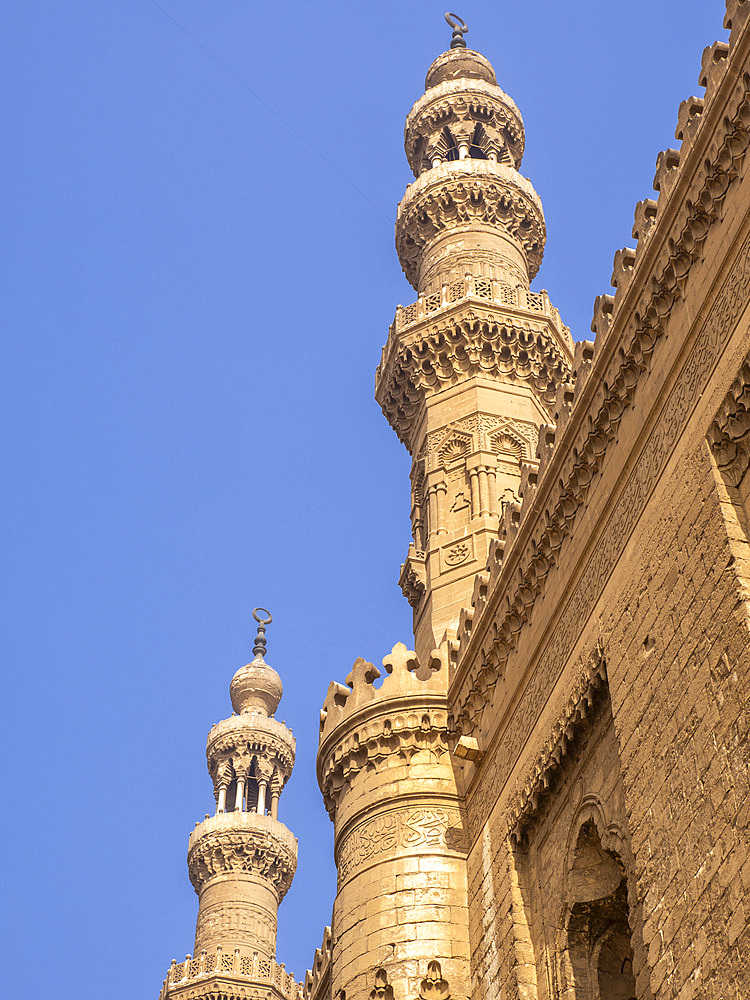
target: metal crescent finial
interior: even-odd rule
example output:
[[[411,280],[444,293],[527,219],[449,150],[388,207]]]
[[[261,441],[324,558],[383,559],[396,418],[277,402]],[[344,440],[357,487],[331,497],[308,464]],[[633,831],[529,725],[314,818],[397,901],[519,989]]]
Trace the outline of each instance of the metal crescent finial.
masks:
[[[267,641],[265,636],[266,626],[272,622],[273,618],[270,612],[266,608],[259,607],[252,610],[253,617],[258,624],[257,632],[253,649],[253,654],[262,658],[266,651]]]
[[[469,30],[464,20],[454,13],[445,12],[445,20],[453,30],[450,48],[466,48],[466,44],[463,35]]]

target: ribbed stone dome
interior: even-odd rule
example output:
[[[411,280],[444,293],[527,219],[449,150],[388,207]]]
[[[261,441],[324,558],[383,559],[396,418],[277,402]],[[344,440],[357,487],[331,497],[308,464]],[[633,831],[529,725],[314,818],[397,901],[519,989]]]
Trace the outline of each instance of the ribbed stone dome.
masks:
[[[495,85],[497,82],[494,70],[489,60],[480,53],[466,48],[455,48],[447,51],[438,56],[427,71],[425,82],[425,89],[429,90],[441,83],[461,78],[476,79]]]
[[[238,714],[253,713],[269,717],[273,715],[282,697],[283,687],[281,679],[277,672],[267,664],[261,655],[257,655],[252,662],[241,667],[235,674],[230,685],[230,695],[233,707]]]

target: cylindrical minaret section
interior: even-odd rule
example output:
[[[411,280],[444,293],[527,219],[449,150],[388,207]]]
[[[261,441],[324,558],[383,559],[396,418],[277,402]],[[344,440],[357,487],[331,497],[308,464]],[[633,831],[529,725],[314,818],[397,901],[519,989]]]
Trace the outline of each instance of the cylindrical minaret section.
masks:
[[[422,667],[402,643],[383,661],[388,675],[378,689],[372,683],[381,672],[363,660],[357,660],[345,686],[331,684],[321,717],[321,740],[318,755],[318,779],[334,825],[338,886],[333,915],[332,996],[343,990],[348,998],[371,996],[376,969],[383,968],[397,997],[417,997],[429,961],[438,960],[454,996],[470,995],[464,821],[447,744],[447,663],[436,657]]]
[[[262,959],[275,959],[278,907],[291,883],[296,869],[297,843],[293,835],[278,819],[278,799],[294,765],[295,741],[290,729],[273,717],[282,693],[281,678],[265,661],[264,618],[261,622],[253,661],[237,670],[229,690],[236,714],[214,726],[209,733],[206,750],[208,769],[213,781],[216,814],[197,825],[189,840],[188,865],[191,881],[200,899],[196,929],[195,954],[221,949],[226,952],[256,953]]]
[[[414,613],[415,647],[421,658],[457,628],[461,609],[469,606],[476,574],[486,567],[491,545],[505,530],[503,510],[518,500],[524,465],[535,465],[539,428],[553,422],[558,389],[571,377],[573,342],[545,293],[531,293],[530,284],[541,264],[546,235],[542,205],[530,181],[519,173],[525,141],[522,117],[513,100],[499,88],[492,65],[479,52],[456,46],[436,59],[426,74],[425,90],[406,118],[405,151],[415,178],[399,204],[395,243],[406,277],[418,292],[418,301],[397,310],[376,376],[376,397],[389,421],[413,456],[412,524],[414,537],[398,579]]]
[[[420,294],[427,295],[464,278],[466,272],[527,288],[541,262],[546,235],[542,206],[530,182],[518,173],[524,149],[524,128],[520,113],[513,100],[498,87],[493,68],[484,56],[469,49],[453,49],[437,58],[427,73],[425,94],[417,101],[406,119],[404,149],[417,181],[409,187],[400,205],[396,227],[396,245],[406,277]]]

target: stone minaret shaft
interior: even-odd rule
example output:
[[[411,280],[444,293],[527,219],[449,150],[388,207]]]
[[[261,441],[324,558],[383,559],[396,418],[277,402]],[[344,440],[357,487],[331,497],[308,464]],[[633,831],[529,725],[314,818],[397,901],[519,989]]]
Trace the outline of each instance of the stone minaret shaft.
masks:
[[[256,608],[256,619],[260,623],[254,649],[255,658],[236,672],[229,688],[235,714],[214,726],[209,732],[206,754],[216,802],[216,814],[197,825],[190,837],[187,859],[191,881],[200,898],[195,941],[195,955],[220,951],[255,956],[263,960],[275,960],[278,907],[291,883],[296,868],[297,840],[278,819],[278,799],[294,765],[295,739],[288,728],[273,717],[282,693],[281,678],[264,660],[265,626],[271,617],[259,618]]]
[[[457,625],[460,609],[470,603],[476,573],[485,567],[491,540],[498,537],[504,513],[518,500],[524,462],[534,467],[540,425],[552,423],[552,408],[559,385],[568,381],[573,358],[571,337],[545,293],[531,293],[529,285],[541,262],[546,234],[541,203],[530,182],[518,172],[524,149],[524,124],[515,103],[497,85],[494,70],[485,57],[458,44],[438,57],[427,72],[426,91],[410,111],[405,126],[405,151],[415,177],[399,206],[395,241],[404,273],[419,295],[418,302],[397,311],[376,377],[376,396],[387,418],[412,455],[412,541],[399,581],[414,610],[415,649],[421,661]]]

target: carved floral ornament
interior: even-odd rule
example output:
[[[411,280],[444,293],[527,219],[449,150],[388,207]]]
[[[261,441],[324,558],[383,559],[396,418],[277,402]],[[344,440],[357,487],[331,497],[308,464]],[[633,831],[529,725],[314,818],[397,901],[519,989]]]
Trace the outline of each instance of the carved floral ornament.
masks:
[[[734,487],[739,487],[750,465],[750,353],[744,360],[739,373],[722,403],[718,413],[709,430],[708,438],[718,467],[728,484]]]
[[[449,319],[421,331],[418,336],[402,340],[390,355],[385,368],[381,372],[377,388],[377,398],[384,413],[401,440],[410,448],[409,435],[426,394],[441,390],[473,376],[483,376],[513,383],[527,383],[550,406],[554,403],[558,386],[570,379],[570,363],[554,338],[543,327],[496,316],[488,309],[480,320],[474,312],[467,313],[459,320]]]
[[[672,310],[681,299],[692,269],[702,258],[702,249],[711,227],[719,220],[729,187],[741,176],[750,139],[750,75],[745,74],[735,87],[729,110],[716,132],[708,156],[703,155],[696,165],[691,196],[681,199],[681,208],[671,227],[671,237],[656,238],[661,215],[645,246],[657,255],[651,266],[652,280],[639,276],[640,299],[622,311],[618,308],[632,282],[618,285],[617,293],[596,332],[599,345],[615,326],[624,347],[608,356],[608,370],[602,371],[594,394],[580,420],[570,419],[561,467],[556,469],[544,510],[539,511],[524,550],[517,555],[515,575],[519,582],[512,589],[503,589],[504,608],[490,599],[475,622],[469,612],[460,635],[461,657],[469,666],[454,706],[456,730],[467,735],[477,727],[493,688],[504,672],[504,664],[517,645],[519,633],[529,619],[536,600],[544,591],[546,578],[556,561],[562,544],[570,534],[624,413],[632,407],[638,382],[649,374],[654,347],[664,336]],[[501,575],[506,558],[488,566],[495,580]],[[660,193],[660,204],[675,189],[674,181]],[[728,301],[717,304],[718,312],[728,312],[734,305]],[[697,136],[693,136],[691,153],[698,147]],[[723,321],[724,336],[728,336],[728,319]],[[539,485],[545,485],[540,467]],[[501,592],[497,585],[493,589],[498,598]],[[635,327],[628,338],[626,329]]]
[[[416,182],[408,188],[399,208],[396,230],[396,246],[400,262],[409,282],[416,288],[420,264],[428,246],[440,234],[463,224],[475,224],[502,229],[521,249],[526,259],[530,279],[535,276],[541,263],[546,239],[546,229],[541,205],[533,189],[511,167],[482,160],[465,160],[446,164],[423,175],[421,179],[431,179],[429,186]],[[477,169],[477,164],[486,169],[481,172]]]
[[[244,874],[259,876],[269,881],[274,887],[281,901],[291,885],[296,869],[297,860],[294,852],[266,829],[246,830],[211,830],[191,845],[188,855],[188,868],[191,882],[197,893],[210,878],[221,875]]]

